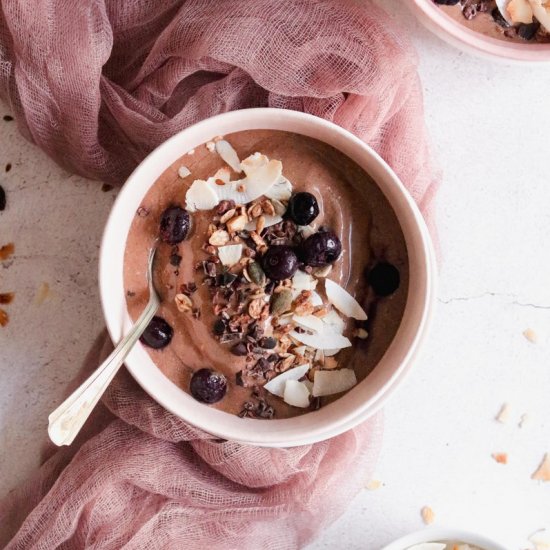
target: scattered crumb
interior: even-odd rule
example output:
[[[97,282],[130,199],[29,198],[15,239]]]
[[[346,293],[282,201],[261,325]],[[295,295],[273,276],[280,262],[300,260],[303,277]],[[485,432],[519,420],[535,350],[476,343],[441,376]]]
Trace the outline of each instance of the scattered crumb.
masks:
[[[11,256],[13,255],[15,251],[15,247],[14,243],[9,243],[0,247],[0,260],[6,260]]]
[[[191,174],[191,172],[188,167],[187,167],[183,165],[179,167],[178,172],[178,176],[183,179]]]
[[[508,457],[507,453],[493,453],[491,456],[497,463],[502,464],[507,464],[508,462]]]
[[[104,192],[108,192],[112,190],[114,186],[107,184],[104,183],[101,188],[101,191]]]
[[[421,515],[423,522],[427,525],[429,525],[433,523],[435,519],[435,514],[432,509],[428,506],[424,506],[421,510]]]
[[[527,328],[527,329],[523,331],[523,336],[530,342],[534,344],[536,344],[538,340],[538,336],[536,332],[532,329],[531,328]]]
[[[5,172],[9,172],[11,169],[12,168],[12,164],[8,162],[5,167]]]
[[[533,473],[531,477],[533,480],[537,480],[546,482],[550,481],[550,454],[545,454],[541,463],[537,470]]]
[[[500,411],[499,412],[495,418],[498,422],[504,424],[508,422],[510,418],[510,411],[511,409],[509,404],[508,403],[504,403],[501,407]]]
[[[2,309],[0,309],[0,327],[3,327],[7,325],[9,321],[9,317],[6,311]]]
[[[205,144],[207,145],[205,145],[208,151],[213,152],[215,149],[215,143],[212,141],[210,141]]]
[[[0,293],[0,304],[5,305],[10,304],[13,300],[15,296],[16,295],[12,292],[9,292],[5,293]]]
[[[370,491],[374,491],[379,489],[382,485],[382,483],[380,480],[372,479],[366,482],[365,488]]]
[[[532,416],[528,413],[524,413],[521,417],[519,422],[518,425],[519,428],[523,428],[530,424],[532,420]]]
[[[10,115],[4,115],[3,118],[4,121],[9,122],[14,120],[14,118]]]
[[[51,292],[49,284],[46,282],[42,282],[38,288],[36,295],[34,300],[36,305],[41,305],[47,300],[52,297],[53,293]]]
[[[187,154],[188,155],[193,155],[195,153],[195,149],[192,149],[188,151]]]

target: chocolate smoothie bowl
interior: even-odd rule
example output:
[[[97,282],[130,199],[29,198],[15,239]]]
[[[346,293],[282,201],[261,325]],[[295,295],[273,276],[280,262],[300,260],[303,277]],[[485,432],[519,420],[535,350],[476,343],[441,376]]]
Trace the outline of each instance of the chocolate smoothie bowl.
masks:
[[[129,370],[150,394],[178,416],[220,437],[269,446],[290,446],[320,440],[342,432],[373,413],[405,373],[425,331],[432,303],[433,261],[428,234],[409,196],[398,186],[390,194],[377,182],[376,169],[396,178],[372,151],[368,173],[360,162],[367,146],[343,130],[317,118],[293,112],[258,109],[226,114],[197,125],[172,138],[146,159],[129,179],[115,205],[104,236],[100,273],[103,304],[109,330],[115,341],[140,314],[148,299],[145,273],[149,249],[159,242],[154,268],[155,285],[161,297],[160,309],[126,362]],[[117,320],[111,298],[122,290],[125,312]],[[123,211],[125,240],[115,229],[117,209]],[[115,250],[122,251],[114,273],[111,261]],[[133,179],[140,182],[140,192],[128,192]]]

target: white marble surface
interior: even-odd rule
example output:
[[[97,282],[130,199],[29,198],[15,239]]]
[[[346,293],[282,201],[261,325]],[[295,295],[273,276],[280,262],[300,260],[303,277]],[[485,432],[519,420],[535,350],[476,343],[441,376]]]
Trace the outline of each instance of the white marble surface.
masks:
[[[526,535],[550,523],[550,485],[530,480],[544,453],[550,451],[550,255],[546,249],[550,233],[550,170],[548,166],[550,135],[550,71],[490,64],[451,49],[420,27],[398,0],[384,0],[413,34],[420,54],[428,123],[435,153],[444,172],[438,210],[443,259],[436,321],[424,355],[395,399],[385,408],[386,430],[377,476],[384,484],[378,491],[362,491],[346,512],[310,549],[377,550],[394,538],[423,527],[419,511],[424,504],[434,508],[437,525],[458,526],[493,534],[515,550],[527,548]],[[0,292],[15,290],[17,299],[8,309],[12,320],[0,333],[0,494],[24,479],[38,462],[38,450],[45,435],[46,415],[61,398],[65,381],[72,376],[102,325],[97,289],[97,251],[102,228],[115,192],[102,193],[98,184],[66,173],[18,135],[14,124],[0,121],[0,179],[8,193],[9,208],[0,215],[0,241],[16,241],[16,256],[0,270]],[[512,404],[513,420],[505,426],[492,420],[504,400]],[[34,298],[42,281],[51,284],[52,295],[40,306]],[[497,465],[490,456],[495,450],[509,453],[509,465]],[[532,345],[521,334],[528,326],[538,332],[539,342]],[[533,421],[521,430],[517,426],[520,414],[529,412]],[[8,161],[14,165],[8,174],[2,169]],[[0,115],[9,111],[0,105]]]

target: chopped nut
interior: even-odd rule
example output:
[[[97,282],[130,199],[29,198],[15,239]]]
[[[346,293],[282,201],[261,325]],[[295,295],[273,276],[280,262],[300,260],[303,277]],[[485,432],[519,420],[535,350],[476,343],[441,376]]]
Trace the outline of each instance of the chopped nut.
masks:
[[[541,463],[537,470],[533,473],[531,477],[533,480],[537,480],[546,482],[550,481],[550,454],[545,454]]]
[[[365,329],[361,328],[360,328],[356,330],[355,329],[354,336],[360,339],[367,339],[368,335],[368,333]]]
[[[334,357],[325,357],[324,359],[324,363],[323,368],[326,369],[334,369],[338,367],[338,363]]]
[[[254,319],[258,319],[260,316],[263,308],[264,302],[262,299],[258,298],[251,301],[248,308],[248,312],[250,316]]]
[[[250,236],[254,243],[255,243],[258,250],[260,252],[267,250],[267,245],[264,240],[257,232],[253,231],[250,234]]]
[[[530,342],[534,344],[538,343],[538,335],[533,329],[529,328],[524,331],[523,332],[523,336]]]
[[[373,479],[369,480],[368,480],[365,486],[369,491],[373,491],[378,489],[382,486],[382,482],[380,480]]]
[[[256,225],[256,232],[259,234],[261,234],[265,226],[266,221],[264,216],[261,216],[257,218]]]
[[[289,369],[295,361],[296,357],[295,356],[291,354],[287,354],[278,364],[278,369],[281,373]]]
[[[233,208],[221,216],[220,221],[223,225],[224,224],[229,220],[234,217],[236,210]]]
[[[435,514],[431,508],[427,506],[424,506],[421,510],[421,515],[423,522],[427,525],[429,525],[433,523],[435,519]]]
[[[295,313],[300,316],[304,316],[312,314],[315,309],[310,300],[311,296],[311,291],[303,290],[298,297],[294,300],[293,304]]]
[[[233,200],[222,200],[218,205],[216,208],[216,212],[218,215],[222,215],[226,213],[228,211],[235,208],[235,204]]]
[[[508,462],[508,457],[507,453],[493,453],[491,456],[497,463],[502,464],[507,464]]]
[[[175,295],[175,300],[176,306],[179,312],[184,313],[188,313],[192,311],[193,307],[193,303],[191,299],[186,294],[180,293]]]
[[[251,219],[253,219],[257,218],[261,215],[263,211],[262,209],[262,205],[258,203],[254,203],[248,210],[248,214]]]
[[[246,186],[243,184],[239,184],[236,189],[238,193],[244,193],[246,190]]]
[[[217,226],[214,224],[210,223],[208,226],[207,231],[207,236],[209,237],[217,230]]]
[[[215,143],[212,141],[210,141],[205,144],[205,145],[208,150],[208,151],[213,152],[215,149]]]
[[[499,412],[495,418],[498,422],[503,424],[508,422],[510,415],[510,407],[508,403],[504,403],[501,407],[500,411]]]
[[[264,199],[261,203],[261,207],[263,212],[268,215],[273,216],[275,215],[275,209],[272,203],[269,199]]]
[[[217,246],[222,246],[228,243],[230,239],[228,232],[224,230],[215,230],[211,235],[208,242],[212,245]]]
[[[234,217],[226,222],[226,225],[229,232],[235,233],[244,229],[248,221],[248,217],[245,215],[240,215]]]

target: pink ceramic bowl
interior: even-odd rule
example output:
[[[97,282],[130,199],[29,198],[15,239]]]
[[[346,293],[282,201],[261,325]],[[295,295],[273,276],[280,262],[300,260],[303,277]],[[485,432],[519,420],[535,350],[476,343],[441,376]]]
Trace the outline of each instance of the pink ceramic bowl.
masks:
[[[513,43],[493,38],[471,30],[450,17],[431,0],[406,0],[408,4],[421,22],[430,30],[444,41],[464,51],[486,58],[508,62],[533,63],[550,63],[550,44]]]
[[[218,437],[262,446],[285,447],[312,443],[335,436],[353,427],[375,413],[402,382],[409,370],[427,332],[435,297],[434,289],[436,276],[433,249],[425,223],[416,205],[393,171],[371,148],[350,133],[336,125],[316,117],[292,111],[273,109],[250,109],[223,114],[203,121],[178,133],[153,151],[133,172],[118,195],[105,228],[100,253],[99,280],[101,301],[107,327],[113,342],[118,342],[132,324],[127,311],[123,283],[123,260],[127,235],[136,212],[144,196],[161,173],[185,152],[205,143],[217,135],[252,129],[286,130],[317,138],[337,148],[356,162],[373,177],[392,205],[401,224],[408,250],[410,269],[409,294],[401,325],[392,343],[381,361],[366,379],[335,402],[319,410],[292,419],[270,420],[242,419],[199,403],[165,377],[153,362],[141,344],[137,344],[127,358],[126,366],[137,381],[149,394],[171,412],[190,423]]]

